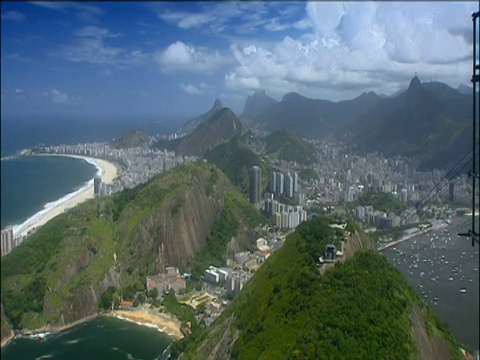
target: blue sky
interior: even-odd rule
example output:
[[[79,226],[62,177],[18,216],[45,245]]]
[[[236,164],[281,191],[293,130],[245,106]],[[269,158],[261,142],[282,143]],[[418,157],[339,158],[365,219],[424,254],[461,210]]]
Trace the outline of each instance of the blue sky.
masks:
[[[217,97],[238,114],[242,113],[246,98],[256,90],[265,89],[269,95],[279,100],[287,93],[294,91],[306,96],[337,101],[356,97],[364,91],[391,94],[406,86],[416,71],[422,81],[440,80],[454,87],[468,83],[471,76],[471,13],[478,10],[478,3],[365,2],[351,3],[320,2],[296,3],[253,2],[201,3],[137,2],[133,3],[55,2],[21,3],[1,2],[1,115],[29,114],[44,115],[56,114],[134,116],[160,116],[167,115],[194,116],[207,111]]]

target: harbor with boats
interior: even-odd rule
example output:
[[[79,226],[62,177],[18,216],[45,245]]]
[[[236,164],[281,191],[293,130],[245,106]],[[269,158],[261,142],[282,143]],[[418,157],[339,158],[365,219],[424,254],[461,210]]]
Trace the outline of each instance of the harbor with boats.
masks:
[[[423,300],[427,304],[449,325],[454,335],[470,349],[474,351],[478,350],[480,334],[479,329],[479,246],[472,247],[470,239],[458,235],[458,233],[466,230],[458,225],[465,223],[466,217],[454,217],[449,224],[412,237],[407,241],[400,242],[389,248],[385,249],[383,253],[386,257],[405,277],[408,283],[416,290]]]

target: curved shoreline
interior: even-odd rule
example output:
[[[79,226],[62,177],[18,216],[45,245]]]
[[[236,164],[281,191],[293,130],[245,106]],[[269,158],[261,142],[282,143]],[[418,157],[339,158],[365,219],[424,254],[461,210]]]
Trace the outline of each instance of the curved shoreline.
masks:
[[[23,223],[13,226],[13,232],[15,237],[20,236],[25,236],[30,231],[43,225],[55,217],[61,214],[67,210],[89,199],[94,198],[93,187],[93,178],[84,184],[80,189],[67,194],[56,200],[45,204],[43,209],[26,219]],[[33,156],[60,156],[74,158],[83,160],[93,165],[97,168],[97,175],[101,177],[103,182],[110,185],[119,174],[120,170],[118,166],[105,160],[84,156],[65,154],[39,154]]]
[[[102,316],[111,317],[134,323],[138,325],[147,327],[154,328],[175,340],[183,338],[183,335],[180,329],[180,323],[177,319],[173,318],[169,315],[155,314],[143,308],[138,308],[132,311],[126,310],[115,310],[102,313],[96,313],[68,324],[60,326],[55,326],[47,325],[33,330],[25,329],[14,331],[12,330],[10,335],[6,338],[2,339],[1,348],[7,346],[17,335],[26,336],[34,334],[39,334],[48,332],[55,333],[62,332]]]
[[[176,340],[183,338],[183,335],[181,331],[181,323],[170,315],[152,312],[142,307],[140,307],[133,310],[115,310],[105,313],[105,316],[114,317],[126,321],[132,322],[138,325],[154,328]]]

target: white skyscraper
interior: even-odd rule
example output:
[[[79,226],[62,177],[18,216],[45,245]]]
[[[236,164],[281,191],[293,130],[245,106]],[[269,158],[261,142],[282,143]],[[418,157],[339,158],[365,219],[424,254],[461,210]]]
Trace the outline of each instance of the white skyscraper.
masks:
[[[297,193],[299,190],[299,177],[297,172],[294,172],[294,177],[293,175],[294,181],[294,190],[293,188],[294,193]]]
[[[277,192],[276,191],[276,182],[277,176],[276,172],[272,172],[270,180],[270,191],[273,193]]]
[[[1,256],[3,256],[9,253],[10,253],[14,246],[13,241],[13,230],[14,229],[10,228],[9,229],[1,230]]]
[[[277,184],[276,193],[279,194],[283,194],[284,190],[284,175],[281,173],[277,173],[276,186]]]
[[[285,178],[285,195],[291,198],[293,197],[294,191],[294,181],[291,175],[290,176],[290,172],[288,172]]]

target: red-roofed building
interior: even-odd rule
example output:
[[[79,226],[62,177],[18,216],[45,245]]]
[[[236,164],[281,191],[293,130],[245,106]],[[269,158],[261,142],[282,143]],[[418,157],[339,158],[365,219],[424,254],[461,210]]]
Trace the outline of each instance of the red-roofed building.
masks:
[[[120,304],[120,308],[123,309],[132,310],[134,309],[134,305],[132,301],[122,301]]]

